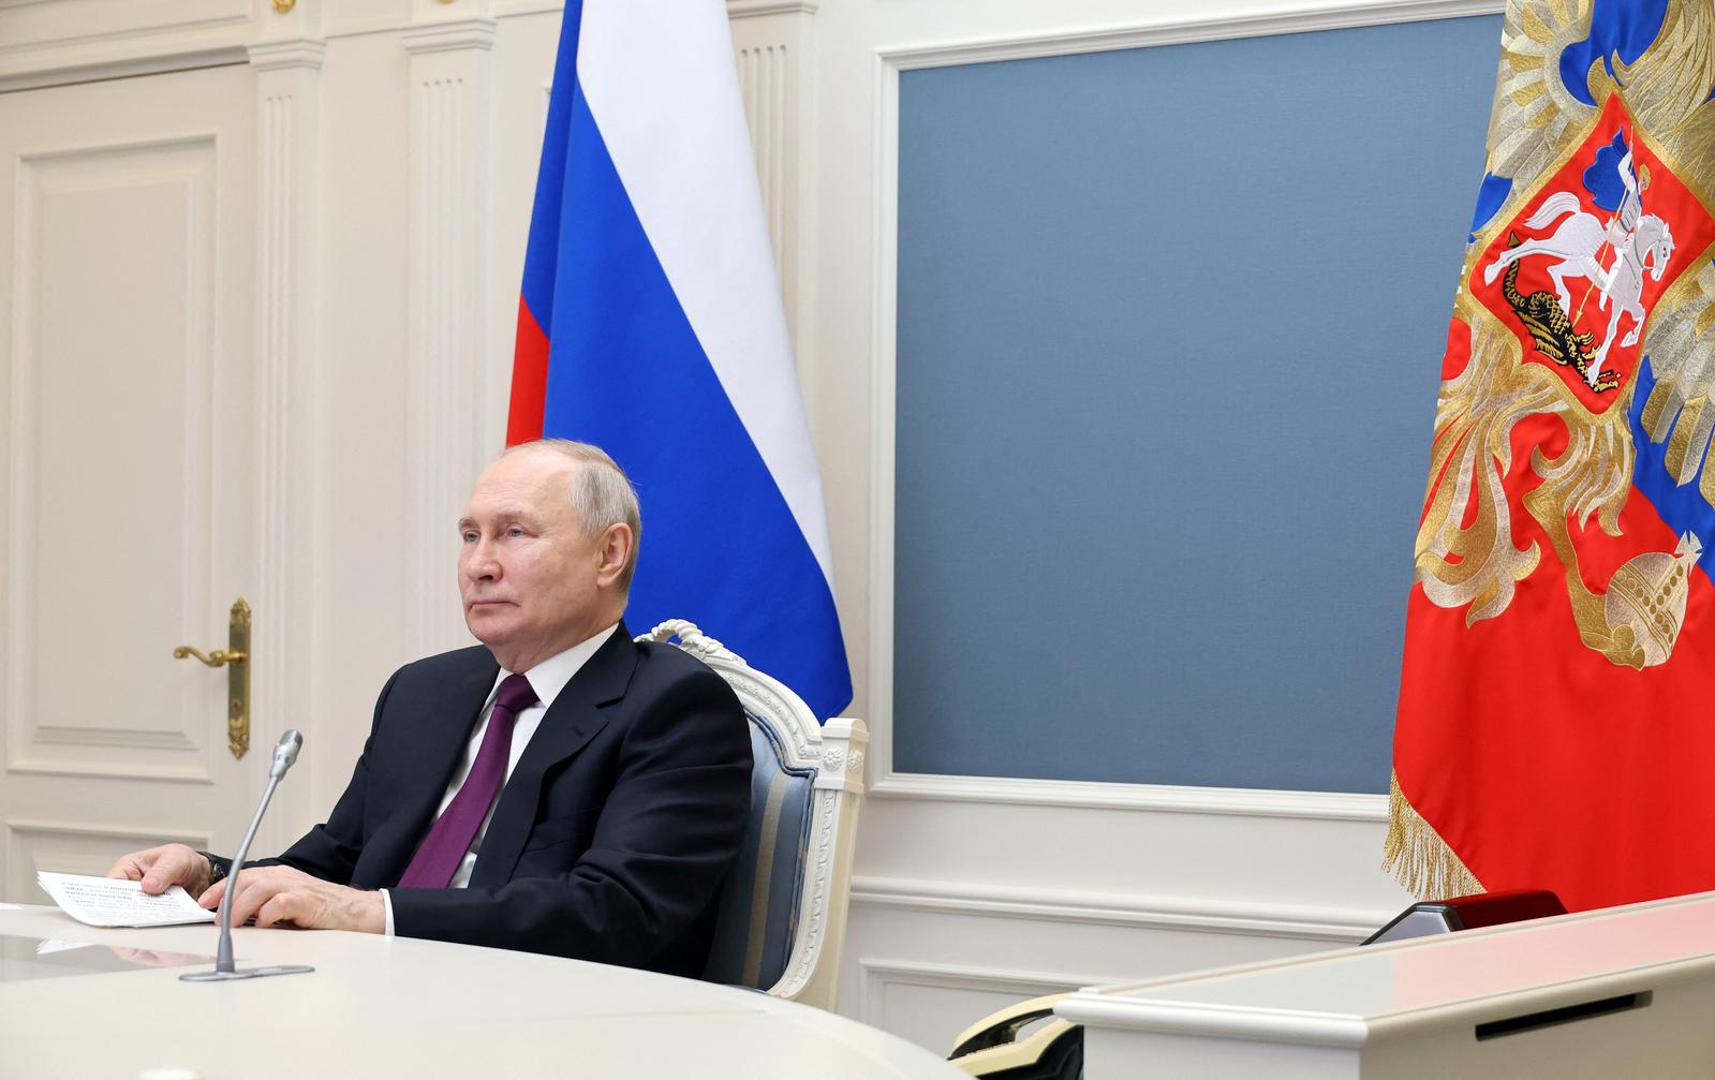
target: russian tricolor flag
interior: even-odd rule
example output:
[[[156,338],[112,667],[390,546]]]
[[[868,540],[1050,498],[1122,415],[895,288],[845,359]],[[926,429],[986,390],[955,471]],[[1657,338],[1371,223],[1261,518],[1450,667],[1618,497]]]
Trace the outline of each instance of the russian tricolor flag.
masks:
[[[525,264],[508,431],[509,445],[546,435],[593,442],[607,450],[631,476],[641,495],[644,529],[627,618],[639,628],[673,617],[688,618],[800,694],[822,719],[850,704],[851,683],[831,587],[831,564],[820,482],[798,390],[737,81],[724,5],[717,0],[567,0]]]

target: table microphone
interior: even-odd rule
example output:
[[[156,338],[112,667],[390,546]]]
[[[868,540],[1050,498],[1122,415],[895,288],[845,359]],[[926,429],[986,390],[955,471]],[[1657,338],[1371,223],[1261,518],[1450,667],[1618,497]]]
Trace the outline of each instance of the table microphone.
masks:
[[[284,732],[276,746],[269,772],[268,781],[248,830],[232,861],[229,879],[219,907],[219,933],[216,964],[214,970],[181,974],[180,980],[192,982],[210,982],[309,972],[315,969],[307,965],[277,965],[238,970],[235,966],[232,953],[231,908],[233,899],[238,890],[238,878],[252,841],[278,784],[295,761],[303,742],[301,734],[294,728]]]

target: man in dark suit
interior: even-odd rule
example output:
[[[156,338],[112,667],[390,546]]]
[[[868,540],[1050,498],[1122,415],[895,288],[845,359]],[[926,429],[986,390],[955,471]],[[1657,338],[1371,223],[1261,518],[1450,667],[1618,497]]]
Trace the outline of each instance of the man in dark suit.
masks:
[[[737,857],[749,804],[750,744],[742,709],[727,683],[698,661],[672,647],[633,643],[620,617],[636,560],[639,520],[635,493],[615,463],[594,446],[552,440],[516,447],[483,472],[462,520],[459,578],[467,625],[482,645],[420,660],[397,671],[380,693],[370,735],[348,787],[328,817],[277,859],[246,868],[233,901],[234,922],[386,933],[528,950],[696,976],[710,948],[718,887]],[[225,860],[177,844],[125,855],[109,875],[142,881],[146,893],[182,884],[213,909],[227,887]]]

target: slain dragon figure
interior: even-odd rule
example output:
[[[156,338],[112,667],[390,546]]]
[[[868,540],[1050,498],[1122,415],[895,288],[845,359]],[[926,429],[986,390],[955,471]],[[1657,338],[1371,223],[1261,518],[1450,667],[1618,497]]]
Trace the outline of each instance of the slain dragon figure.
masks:
[[[1595,359],[1594,332],[1578,332],[1554,292],[1540,289],[1527,295],[1517,289],[1518,263],[1515,258],[1507,267],[1502,282],[1503,295],[1532,337],[1538,352],[1559,365],[1571,364],[1588,383],[1590,366]],[[1598,374],[1591,386],[1599,392],[1617,388],[1622,380],[1616,372]],[[1517,233],[1509,235],[1509,249],[1516,250],[1521,242]]]

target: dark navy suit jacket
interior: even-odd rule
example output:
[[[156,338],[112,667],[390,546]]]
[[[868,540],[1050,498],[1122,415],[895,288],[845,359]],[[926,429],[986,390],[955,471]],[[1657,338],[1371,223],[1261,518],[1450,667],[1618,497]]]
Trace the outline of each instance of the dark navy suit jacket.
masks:
[[[697,977],[710,951],[718,889],[737,857],[749,808],[751,753],[747,721],[731,688],[708,667],[673,646],[633,643],[623,623],[555,698],[503,789],[483,840],[468,889],[393,889],[425,835],[494,683],[499,666],[483,646],[432,656],[399,669],[380,693],[373,728],[349,785],[325,823],[315,827],[278,860],[324,880],[368,889],[389,887],[398,935],[532,951]]]

